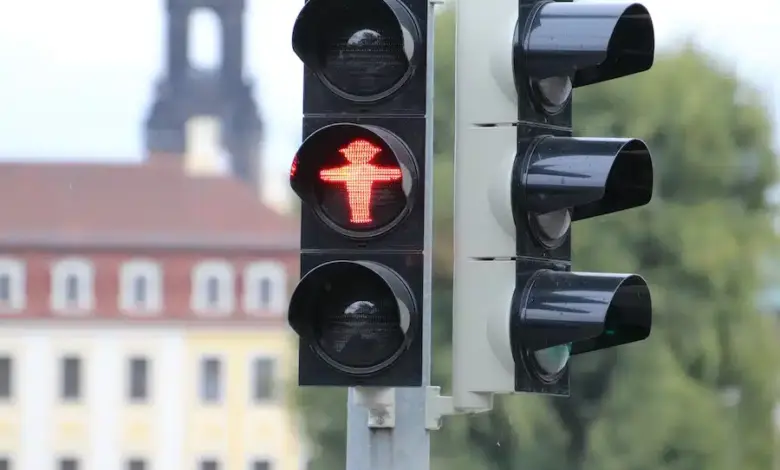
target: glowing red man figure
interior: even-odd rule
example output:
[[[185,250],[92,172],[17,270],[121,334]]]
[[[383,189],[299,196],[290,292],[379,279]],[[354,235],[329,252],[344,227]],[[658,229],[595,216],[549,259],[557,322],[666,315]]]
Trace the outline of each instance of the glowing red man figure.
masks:
[[[345,183],[350,213],[350,223],[363,224],[372,222],[371,209],[373,183],[398,181],[403,177],[400,168],[391,168],[374,165],[370,163],[382,149],[363,139],[353,141],[339,151],[349,163],[339,167],[320,170],[320,179],[325,182],[332,183]]]

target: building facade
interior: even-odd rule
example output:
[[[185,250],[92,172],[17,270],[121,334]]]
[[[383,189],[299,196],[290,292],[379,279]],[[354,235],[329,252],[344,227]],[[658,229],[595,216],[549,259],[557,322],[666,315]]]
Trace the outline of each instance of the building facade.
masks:
[[[297,355],[284,317],[291,283],[297,276],[298,230],[292,222],[262,206],[249,186],[230,176],[192,176],[170,165],[156,165],[153,160],[143,165],[43,164],[0,164],[0,199],[19,202],[0,206],[0,470],[299,470],[305,462],[302,432],[287,403]]]

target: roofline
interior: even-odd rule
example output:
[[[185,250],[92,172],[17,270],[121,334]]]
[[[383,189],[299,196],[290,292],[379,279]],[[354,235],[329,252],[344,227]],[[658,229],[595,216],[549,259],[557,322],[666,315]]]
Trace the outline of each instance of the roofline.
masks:
[[[208,237],[198,236],[192,237],[177,235],[156,234],[144,235],[72,235],[29,233],[0,234],[0,248],[12,248],[16,249],[29,248],[55,249],[64,248],[117,249],[204,250],[237,251],[263,251],[300,252],[299,237],[292,234],[288,237],[278,237],[224,236]]]

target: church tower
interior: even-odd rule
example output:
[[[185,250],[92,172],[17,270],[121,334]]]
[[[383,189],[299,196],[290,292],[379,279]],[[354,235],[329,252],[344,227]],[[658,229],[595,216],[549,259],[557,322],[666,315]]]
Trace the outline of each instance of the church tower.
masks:
[[[233,174],[256,189],[260,183],[260,171],[259,150],[262,128],[257,106],[253,96],[252,82],[244,77],[244,0],[166,0],[167,26],[166,60],[163,75],[158,81],[152,103],[145,122],[145,144],[148,154],[161,158],[182,159],[187,149],[187,124],[190,119],[205,116],[218,120],[221,131],[221,143],[228,155]],[[221,63],[214,69],[199,69],[190,64],[189,43],[190,18],[194,11],[203,8],[213,10],[221,25]]]

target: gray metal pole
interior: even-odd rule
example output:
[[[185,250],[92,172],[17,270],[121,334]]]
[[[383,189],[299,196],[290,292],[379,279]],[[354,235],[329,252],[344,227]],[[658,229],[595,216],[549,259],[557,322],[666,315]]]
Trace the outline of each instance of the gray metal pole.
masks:
[[[350,388],[348,398],[347,456],[346,470],[430,470],[430,445],[429,432],[426,428],[426,387],[430,384],[431,362],[431,333],[432,323],[431,306],[432,284],[433,205],[433,92],[434,63],[433,44],[435,29],[434,5],[442,0],[430,0],[428,10],[427,43],[427,83],[426,164],[425,205],[426,209],[424,259],[423,322],[423,386],[418,388],[395,388],[395,427],[383,428],[368,428],[368,410],[358,402],[356,389]]]

